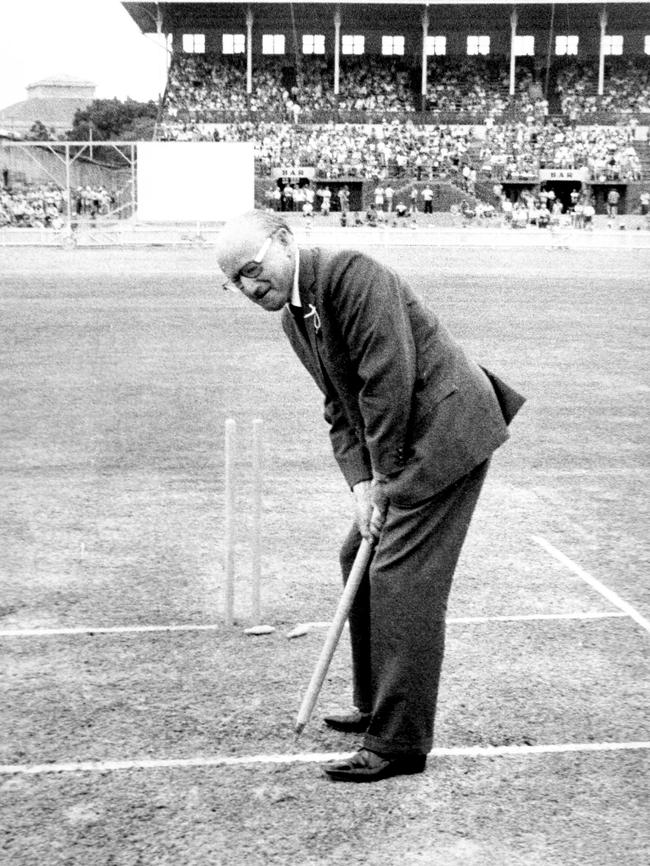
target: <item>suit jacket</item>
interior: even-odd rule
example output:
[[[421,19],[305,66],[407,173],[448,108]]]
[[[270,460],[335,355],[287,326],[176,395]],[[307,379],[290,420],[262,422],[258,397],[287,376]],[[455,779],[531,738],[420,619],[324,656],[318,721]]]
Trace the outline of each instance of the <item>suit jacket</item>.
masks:
[[[432,312],[426,309],[407,284],[389,268],[359,252],[300,249],[299,284],[302,309],[297,315],[288,306],[283,310],[282,323],[292,347],[325,396],[325,417],[329,424],[334,455],[350,487],[379,473],[389,476],[387,493],[396,505],[407,507],[427,499],[477,466],[508,438],[507,425],[524,402],[524,398],[488,371],[473,362]]]

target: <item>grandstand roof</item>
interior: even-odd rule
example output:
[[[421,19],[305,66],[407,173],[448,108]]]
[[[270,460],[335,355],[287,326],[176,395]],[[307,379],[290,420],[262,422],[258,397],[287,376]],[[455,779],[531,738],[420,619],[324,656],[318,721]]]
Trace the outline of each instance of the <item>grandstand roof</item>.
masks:
[[[227,25],[230,21],[241,26],[249,7],[258,22],[283,24],[293,16],[313,24],[330,21],[340,5],[344,22],[353,19],[359,27],[377,25],[377,6],[381,6],[381,24],[408,25],[420,21],[422,11],[428,7],[430,19],[442,27],[458,26],[459,22],[492,29],[509,26],[509,19],[513,6],[517,7],[521,30],[527,23],[548,26],[553,8],[557,20],[570,21],[571,27],[578,30],[597,27],[601,10],[606,6],[610,32],[616,32],[611,28],[646,28],[650,34],[650,3],[636,0],[619,0],[605,4],[591,0],[565,0],[561,4],[531,0],[519,0],[515,3],[491,0],[478,3],[473,0],[418,0],[392,0],[365,0],[361,2],[354,0],[313,0],[301,3],[291,3],[280,0],[258,0],[252,3],[234,3],[227,0],[160,0],[156,2],[137,2],[122,0],[122,5],[143,32],[156,32],[158,22],[165,33],[188,27],[208,29]]]

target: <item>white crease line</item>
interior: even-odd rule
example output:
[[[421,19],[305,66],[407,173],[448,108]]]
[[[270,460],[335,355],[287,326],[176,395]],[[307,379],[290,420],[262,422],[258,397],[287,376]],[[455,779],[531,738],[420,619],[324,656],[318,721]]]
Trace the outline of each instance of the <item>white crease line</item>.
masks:
[[[463,624],[478,624],[496,622],[519,622],[565,620],[588,620],[627,617],[626,613],[615,611],[589,611],[578,613],[534,614],[487,616],[479,617],[452,617],[446,619],[446,625]],[[297,625],[294,629],[303,629],[310,630],[328,627],[332,624],[328,622],[305,622]]]
[[[106,627],[79,627],[0,630],[0,637],[42,637],[74,635],[126,634],[133,633],[168,632],[215,631],[226,628],[223,624],[183,624],[175,625],[124,626]],[[500,622],[597,619],[623,617],[629,614],[621,612],[606,612],[590,611],[581,613],[503,615],[479,617],[467,617],[447,618],[447,624],[464,624]],[[305,622],[293,627],[309,629],[328,628],[332,623],[324,621]]]
[[[64,763],[0,765],[0,775],[31,775],[61,773],[88,772],[104,773],[123,770],[197,768],[219,766],[236,766],[256,764],[277,764],[316,763],[340,760],[348,757],[353,753],[305,753],[242,756],[225,756],[179,759],[152,759]],[[576,743],[523,746],[478,746],[433,748],[428,757],[464,757],[487,758],[511,756],[520,757],[549,754],[646,750],[650,748],[650,741],[630,742]]]
[[[489,617],[478,617],[448,618],[447,624],[498,622],[537,621],[562,620],[603,619],[603,618],[622,617],[627,615],[621,612],[606,612],[590,611],[592,612],[576,613],[538,614],[508,615]]]
[[[532,534],[531,539],[544,548],[548,553],[591,586],[613,605],[617,607],[641,626],[650,633],[650,621],[643,616],[633,607],[616,593],[607,587],[560,551],[544,538]]]
[[[226,627],[222,624],[187,624],[183,625],[159,625],[137,626],[92,627],[47,628],[6,630],[0,631],[0,637],[40,637],[85,634],[89,635],[158,632],[209,631],[219,630]]]

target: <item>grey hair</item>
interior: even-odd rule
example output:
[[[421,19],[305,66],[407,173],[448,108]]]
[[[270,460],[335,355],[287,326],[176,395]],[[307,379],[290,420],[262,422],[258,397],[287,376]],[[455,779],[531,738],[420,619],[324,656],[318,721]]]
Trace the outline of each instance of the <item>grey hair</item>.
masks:
[[[258,237],[269,237],[279,232],[283,232],[282,241],[285,245],[293,243],[293,234],[284,218],[275,211],[253,210],[234,218],[223,226],[216,239],[216,257],[222,271],[228,276],[236,272],[239,259],[243,253],[250,253],[249,247],[250,239]]]
[[[286,231],[290,235],[294,234],[285,219],[278,213],[274,211],[262,210],[252,210],[240,216],[242,222],[250,225],[255,228],[259,229],[261,233],[268,234],[272,234],[280,230]]]

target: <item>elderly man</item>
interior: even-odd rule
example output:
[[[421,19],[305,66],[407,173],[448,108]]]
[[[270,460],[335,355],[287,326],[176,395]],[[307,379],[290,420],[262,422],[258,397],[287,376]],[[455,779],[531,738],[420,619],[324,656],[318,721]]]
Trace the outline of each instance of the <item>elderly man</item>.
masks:
[[[350,613],[354,708],[349,715],[326,717],[326,723],[337,730],[364,734],[363,747],[348,760],[324,765],[324,773],[334,781],[366,782],[423,771],[432,745],[438,686],[444,648],[446,604],[454,571],[493,451],[508,439],[507,425],[525,399],[469,358],[433,313],[423,306],[406,282],[390,269],[360,252],[298,248],[288,224],[276,213],[252,212],[227,223],[218,240],[217,259],[228,280],[224,288],[235,288],[266,311],[282,311],[282,326],[296,354],[322,391],[334,455],[353,494],[356,520],[341,550],[342,573],[346,581],[362,536],[376,542],[372,559]]]

